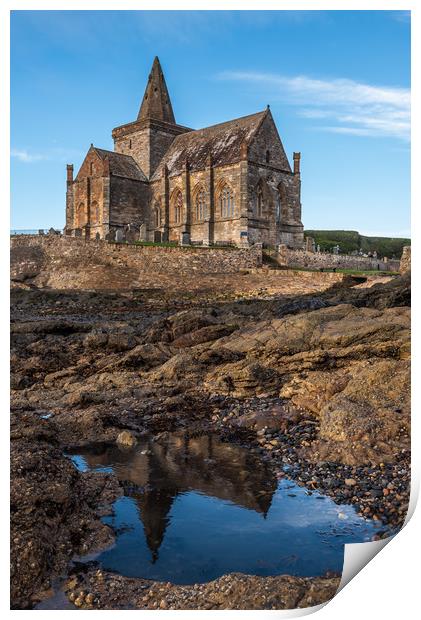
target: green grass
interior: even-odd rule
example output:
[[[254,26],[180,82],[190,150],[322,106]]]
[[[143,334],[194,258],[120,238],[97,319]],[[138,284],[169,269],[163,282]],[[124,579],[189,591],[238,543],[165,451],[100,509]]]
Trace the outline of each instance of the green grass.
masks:
[[[323,270],[324,273],[340,273],[348,275],[364,276],[375,275],[389,276],[399,275],[399,272],[393,271],[369,270],[348,269],[336,268],[336,270],[333,268],[328,268],[324,267]],[[286,270],[297,271],[316,272],[321,273],[321,268],[300,267],[290,266],[288,267],[281,267],[281,269]]]
[[[159,242],[139,241],[135,241],[134,244],[136,245],[148,247],[176,247],[179,245],[175,242]]]
[[[338,244],[340,248],[341,253],[348,254],[352,252],[361,250],[364,253],[372,252],[376,251],[379,259],[381,259],[385,256],[392,259],[400,259],[402,252],[402,248],[406,245],[411,245],[411,240],[406,238],[372,237],[361,235],[356,231],[336,230],[306,230],[304,235],[314,238],[316,245],[320,245],[321,251],[331,251],[334,246]]]
[[[206,249],[219,250],[234,250],[239,249],[234,246],[220,245],[212,245],[208,246],[198,245],[182,245],[176,242],[158,242],[140,241],[136,241],[132,244],[147,247],[177,247],[181,249],[192,250],[198,250],[198,251]]]
[[[393,271],[370,270],[345,269],[341,269],[337,268],[336,271],[338,273],[353,275],[399,275],[399,272]],[[332,271],[331,269],[328,271]]]

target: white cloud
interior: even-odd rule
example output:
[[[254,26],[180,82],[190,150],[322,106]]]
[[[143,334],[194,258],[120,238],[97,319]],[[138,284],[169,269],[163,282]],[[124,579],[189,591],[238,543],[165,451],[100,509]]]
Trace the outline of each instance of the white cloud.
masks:
[[[370,136],[386,136],[398,138],[406,141],[410,139],[410,90],[406,88],[396,88],[365,84],[342,78],[327,80],[314,79],[304,76],[287,77],[279,75],[245,72],[224,72],[218,76],[222,79],[248,82],[270,90],[270,98],[297,106],[299,116],[310,119],[330,119],[334,124],[319,129],[341,133]]]
[[[31,163],[45,159],[45,156],[40,154],[34,153],[30,153],[25,149],[11,149],[11,156],[17,159],[22,162],[27,163]]]
[[[25,148],[20,149],[14,148],[11,149],[11,156],[21,162],[26,163],[32,163],[46,160],[60,162],[72,161],[75,157],[77,159],[84,156],[87,153],[77,149],[73,149],[58,147],[54,147],[52,148],[48,148],[43,152],[32,152]]]

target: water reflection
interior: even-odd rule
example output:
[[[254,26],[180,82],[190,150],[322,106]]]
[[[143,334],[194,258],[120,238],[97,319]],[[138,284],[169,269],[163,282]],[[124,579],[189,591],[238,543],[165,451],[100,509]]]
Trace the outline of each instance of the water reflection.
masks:
[[[328,570],[342,571],[344,543],[370,540],[378,525],[358,517],[352,506],[338,506],[332,500],[317,493],[307,494],[306,489],[284,479],[279,482],[266,464],[245,448],[221,442],[213,435],[191,438],[187,435],[175,434],[155,442],[147,438],[131,449],[120,448],[116,445],[94,445],[79,451],[72,458],[81,470],[113,471],[124,487],[124,496],[115,502],[113,515],[103,519],[117,531],[116,544],[97,558],[103,567],[125,575],[183,583],[204,582],[230,572],[240,572],[259,575],[293,574],[305,576],[320,575]]]
[[[265,519],[277,486],[277,480],[266,464],[248,451],[231,444],[223,443],[212,434],[193,438],[187,435],[173,435],[157,442],[147,439],[131,449],[119,447],[115,444],[97,444],[87,449],[78,449],[79,460],[75,460],[79,467],[105,471],[113,471],[122,483],[125,495],[136,500],[146,539],[154,563],[158,558],[158,552],[170,522],[169,516],[173,503],[177,496],[191,490],[196,491],[206,496],[226,501],[261,514]]]

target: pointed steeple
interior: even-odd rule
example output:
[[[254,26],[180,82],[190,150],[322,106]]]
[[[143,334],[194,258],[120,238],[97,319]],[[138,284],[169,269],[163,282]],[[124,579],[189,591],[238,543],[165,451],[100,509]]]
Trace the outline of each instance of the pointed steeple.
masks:
[[[139,112],[137,120],[153,119],[175,124],[175,119],[170,99],[165,80],[158,57],[155,57],[149,77],[145,92]]]

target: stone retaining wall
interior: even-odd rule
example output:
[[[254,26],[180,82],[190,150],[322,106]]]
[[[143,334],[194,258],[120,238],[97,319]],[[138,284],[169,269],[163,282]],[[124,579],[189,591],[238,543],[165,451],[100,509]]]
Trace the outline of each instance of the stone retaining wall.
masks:
[[[193,273],[234,273],[262,266],[262,250],[260,245],[249,248],[206,248],[147,246],[109,243],[105,241],[86,240],[81,238],[54,236],[20,235],[11,237],[11,268],[12,278],[21,279],[34,277],[42,271],[73,271],[82,269],[86,271],[100,267],[119,268],[120,272],[126,268],[131,272],[153,274],[158,273],[183,275],[187,276]]]
[[[400,263],[400,268],[399,270],[401,274],[403,274],[409,271],[411,271],[411,246],[404,246],[402,255]]]
[[[325,253],[315,253],[303,250],[294,250],[290,249],[285,246],[280,246],[278,255],[273,256],[281,266],[291,267],[320,269],[324,268],[329,269],[335,268],[344,269],[390,271],[399,271],[400,262],[396,260],[391,260],[385,261],[367,257]]]

